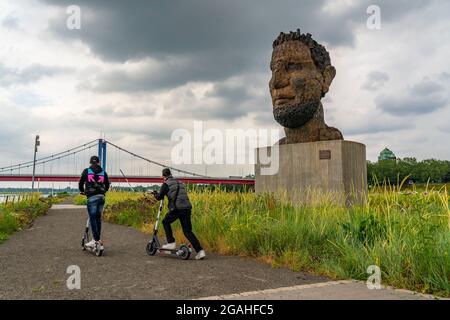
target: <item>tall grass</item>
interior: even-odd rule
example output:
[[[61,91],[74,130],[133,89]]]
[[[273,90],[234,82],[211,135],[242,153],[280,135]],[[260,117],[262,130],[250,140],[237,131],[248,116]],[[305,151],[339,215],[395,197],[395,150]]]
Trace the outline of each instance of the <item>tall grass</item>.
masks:
[[[118,191],[112,191],[107,193],[107,195],[106,200],[108,205],[112,205],[121,202],[125,200],[134,200],[139,198],[143,196],[143,193],[132,192]],[[87,200],[86,196],[79,194],[74,197],[74,204],[79,205],[86,205],[87,201]]]
[[[400,185],[392,187],[378,187],[370,192],[367,202],[361,206],[348,207],[336,205],[326,199],[311,205],[293,205],[279,197],[270,194],[258,195],[251,193],[231,193],[218,190],[189,193],[193,204],[193,222],[194,230],[206,249],[224,254],[242,255],[255,257],[276,266],[285,266],[295,270],[302,270],[337,278],[367,279],[366,269],[370,264],[381,267],[383,283],[387,285],[446,296],[450,296],[450,221],[449,198],[446,188],[421,192],[402,192]],[[130,225],[145,231],[150,231],[157,209],[156,201],[126,200],[126,196],[109,194],[108,198],[115,199],[115,204],[107,209],[105,216],[109,221]],[[175,233],[178,242],[185,241],[180,228],[177,223]]]
[[[45,214],[50,207],[52,202],[52,199],[40,199],[40,194],[36,194],[30,199],[24,200],[14,203],[0,204],[0,243],[6,240],[9,236],[9,235],[18,230],[25,228],[30,225],[33,220],[39,216]]]

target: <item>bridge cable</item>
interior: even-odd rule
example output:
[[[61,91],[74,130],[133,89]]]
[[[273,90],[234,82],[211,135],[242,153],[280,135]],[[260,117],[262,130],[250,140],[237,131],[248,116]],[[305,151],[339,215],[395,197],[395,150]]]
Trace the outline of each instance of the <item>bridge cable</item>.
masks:
[[[48,159],[67,153],[71,152],[77,149],[81,148],[98,141],[98,139],[91,141],[79,146],[69,149],[65,151],[50,155],[50,156],[45,157],[37,159],[36,158],[36,162]],[[6,171],[9,169],[15,169],[15,167],[22,167],[23,165],[33,163],[32,159],[31,161],[29,161],[13,165],[5,167],[1,167],[0,169],[0,173],[2,171]]]
[[[50,162],[62,159],[78,153],[92,148],[96,146],[97,145],[92,145],[84,148],[80,150],[70,153],[57,157],[54,156],[57,154],[48,157],[42,158],[36,161],[36,165],[41,165]],[[6,167],[9,169],[4,168],[0,168],[0,172],[4,172],[16,170],[14,168]],[[26,166],[22,166],[19,168],[29,168],[33,166],[33,163],[30,164]],[[41,161],[44,160],[44,159],[47,161]],[[47,160],[45,159],[50,159],[51,160]],[[62,154],[64,153],[60,153],[58,154]]]
[[[122,148],[108,141],[105,142],[116,148],[131,155],[140,159],[162,167],[171,169],[180,173],[185,173],[194,176],[202,177],[207,178],[212,178],[209,176],[203,175],[176,168],[162,164],[144,157],[143,157],[132,152]]]

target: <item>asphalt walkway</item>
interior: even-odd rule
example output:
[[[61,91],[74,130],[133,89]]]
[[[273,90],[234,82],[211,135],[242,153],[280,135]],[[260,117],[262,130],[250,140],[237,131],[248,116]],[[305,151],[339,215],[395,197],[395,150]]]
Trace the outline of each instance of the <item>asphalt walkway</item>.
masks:
[[[97,257],[90,253],[81,250],[81,238],[87,217],[86,208],[67,204],[53,205],[47,214],[37,219],[30,229],[17,232],[0,246],[0,299],[200,299],[373,299],[433,299],[432,296],[416,294],[409,291],[388,289],[368,290],[364,283],[352,281],[336,281],[302,272],[295,272],[282,268],[276,269],[250,258],[220,255],[209,253],[206,260],[197,261],[192,258],[187,261],[166,255],[149,257],[146,253],[145,248],[150,236],[128,227],[104,223],[103,230],[105,249],[104,257]],[[80,271],[80,289],[74,288],[73,273],[75,269]],[[72,290],[66,285],[69,278],[72,285]]]

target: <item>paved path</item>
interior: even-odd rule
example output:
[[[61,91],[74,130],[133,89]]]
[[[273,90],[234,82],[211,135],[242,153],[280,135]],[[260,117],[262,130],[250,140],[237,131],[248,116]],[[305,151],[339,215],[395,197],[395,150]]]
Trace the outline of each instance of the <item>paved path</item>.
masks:
[[[200,300],[331,300],[422,300],[433,300],[437,298],[433,296],[417,293],[411,291],[388,288],[383,287],[379,290],[375,289],[369,290],[366,284],[362,282],[353,280],[345,280],[343,281],[332,281],[286,287],[233,294],[229,295],[224,295],[201,298]]]
[[[104,256],[97,257],[90,253],[81,251],[80,243],[87,215],[85,209],[68,205],[54,205],[47,215],[38,218],[30,229],[14,233],[10,239],[0,245],[0,299],[187,299],[311,283],[316,283],[328,279],[304,273],[293,272],[286,269],[274,269],[267,265],[249,258],[224,256],[209,253],[207,259],[199,262],[193,259],[186,261],[174,257],[160,256],[151,257],[146,254],[145,247],[149,239],[147,235],[128,227],[105,223],[103,229],[105,248]],[[81,271],[81,290],[67,290],[66,281],[69,276],[66,272],[69,265],[78,265]]]
[[[283,268],[275,269],[249,258],[224,256],[209,253],[206,260],[198,261],[192,259],[188,261],[166,256],[149,257],[144,250],[149,236],[128,227],[104,223],[103,231],[106,250],[103,257],[97,257],[81,250],[80,243],[87,214],[84,207],[64,205],[54,205],[47,215],[38,218],[30,229],[18,232],[0,246],[0,299],[193,299],[206,297],[210,299],[361,299],[398,299],[425,298],[405,292],[384,290],[369,290],[363,285],[350,282],[335,283],[326,278],[300,272],[294,272]],[[66,281],[70,275],[65,272],[70,265],[79,266],[81,271],[81,290],[69,290],[66,285]]]

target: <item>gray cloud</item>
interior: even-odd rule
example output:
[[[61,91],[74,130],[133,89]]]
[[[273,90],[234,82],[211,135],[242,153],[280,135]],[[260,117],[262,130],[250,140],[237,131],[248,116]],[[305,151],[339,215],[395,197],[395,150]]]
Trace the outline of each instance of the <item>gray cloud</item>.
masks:
[[[393,132],[408,129],[413,129],[414,125],[410,123],[406,122],[400,122],[393,120],[389,121],[383,120],[384,121],[365,121],[362,123],[360,122],[349,125],[343,128],[344,135],[354,135],[371,134],[375,134],[381,132]]]
[[[257,92],[252,91],[253,87],[249,85],[245,86],[241,80],[233,80],[235,81],[217,82],[213,84],[211,89],[205,92],[204,96],[199,97],[193,92],[191,88],[181,88],[171,94],[168,101],[163,104],[163,108],[166,113],[163,117],[177,118],[182,114],[184,119],[208,120],[213,119],[218,119],[226,121],[231,121],[245,116],[249,113],[257,110],[261,107],[262,101],[267,100],[265,96],[262,96]],[[111,118],[115,117],[120,118],[153,117],[158,114],[158,107],[149,102],[132,105],[103,105],[98,107],[92,108],[91,114],[100,115]]]
[[[321,15],[332,20],[338,20],[320,13],[325,0],[301,2],[290,0],[281,4],[270,1],[245,1],[231,0],[226,2],[216,0],[187,2],[180,0],[162,2],[158,1],[139,0],[128,3],[121,1],[92,1],[82,0],[77,2],[88,14],[83,16],[83,28],[75,32],[64,28],[67,15],[63,15],[52,23],[51,30],[65,39],[80,38],[91,46],[95,52],[107,60],[122,61],[141,58],[145,56],[163,56],[167,54],[179,55],[209,52],[215,54],[227,53],[234,50],[247,52],[270,47],[272,41],[279,31],[299,27],[300,20],[303,28],[311,27],[313,20]],[[339,28],[334,28],[336,36],[331,36],[332,26],[323,24],[316,32],[326,35],[320,40],[332,43],[351,43],[354,37],[347,26],[343,25],[343,31]],[[48,0],[48,2],[64,8],[72,1],[60,1]],[[339,21],[330,21],[332,25]],[[114,36],[105,37],[106,33]]]
[[[198,96],[190,89],[182,90],[181,94],[175,93],[171,102],[164,105],[169,117],[177,117],[181,114],[187,119],[233,121],[247,116],[249,113],[263,109],[269,103],[270,99],[266,95],[261,93],[261,86],[259,78],[253,79],[254,82],[250,84],[247,77],[237,79],[233,78],[226,81],[214,83],[211,89],[206,92],[203,96]]]
[[[155,115],[156,111],[151,105],[138,106],[138,105],[119,106],[107,105],[101,105],[103,106],[96,107],[91,108],[90,113],[96,115],[104,117],[113,118],[115,117],[120,118],[131,118],[147,116],[151,116]]]
[[[450,128],[447,123],[443,125],[440,125],[436,128],[440,131],[444,133],[450,133]]]
[[[34,107],[50,105],[51,103],[44,97],[28,91],[19,91],[11,98],[11,102],[15,104],[16,106],[29,107]]]
[[[175,128],[175,125],[158,121],[150,117],[144,113],[138,112],[132,113],[138,109],[142,111],[142,109],[131,107],[128,109],[110,107],[106,106],[88,108],[90,116],[86,118],[85,114],[72,114],[61,122],[61,126],[66,128],[81,129],[89,130],[93,128],[100,130],[107,129],[107,132],[113,132],[115,137],[131,136],[140,136],[144,137],[148,140],[157,141],[166,141],[170,140],[172,132]],[[127,117],[123,115],[127,113]]]
[[[256,123],[256,124],[266,126],[275,125],[281,128],[277,122],[274,119],[273,113],[271,108],[269,109],[268,107],[268,111],[262,111],[255,114],[253,118]]]
[[[389,114],[398,116],[409,115],[417,115],[431,113],[439,109],[446,107],[450,102],[450,98],[445,89],[441,84],[435,81],[425,78],[424,80],[407,88],[402,92],[397,92],[393,94],[383,94],[378,96],[375,100],[377,108]]]
[[[311,32],[316,40],[325,44],[331,49],[340,46],[352,46],[355,40],[354,29],[365,25],[367,17],[366,9],[370,2],[362,1],[342,6],[341,10],[324,10],[331,3],[325,0],[311,1],[286,0],[282,1],[256,0],[241,1],[197,0],[186,2],[181,0],[165,1],[136,0],[132,2],[79,0],[77,4],[81,7],[82,30],[67,30],[66,25],[66,8],[72,1],[41,0],[60,8],[61,14],[50,23],[50,31],[64,41],[80,40],[89,46],[93,53],[105,61],[114,62],[116,66],[93,74],[90,81],[83,79],[80,88],[101,93],[116,92],[126,93],[153,92],[176,88],[191,82],[214,82],[214,88],[201,102],[186,93],[164,106],[169,116],[179,116],[181,111],[185,118],[206,119],[220,119],[231,121],[244,117],[257,110],[271,109],[267,92],[265,96],[256,95],[249,90],[258,75],[268,73],[272,42],[280,31],[288,31],[300,28],[304,32]],[[395,21],[425,6],[427,1],[420,0],[413,2],[402,0],[393,2],[385,0],[378,3],[382,9],[384,25]],[[239,77],[247,76],[247,82],[231,88],[227,83],[228,79]],[[380,86],[383,80],[374,73],[372,86]],[[126,68],[124,62],[138,63],[141,68]],[[267,117],[257,116],[256,120],[269,124]],[[268,88],[265,82],[263,88]]]
[[[354,37],[352,30],[355,23],[365,24],[367,18],[366,9],[371,1],[360,1],[356,4],[348,5],[340,13],[323,11],[323,7],[329,2],[325,0],[309,1],[286,0],[276,2],[268,0],[231,1],[209,0],[196,0],[188,2],[181,0],[165,1],[137,0],[126,3],[119,0],[106,1],[92,0],[78,0],[77,4],[88,13],[82,17],[83,25],[81,32],[74,32],[65,28],[65,20],[68,15],[63,15],[51,25],[52,31],[67,39],[78,37],[86,41],[99,54],[107,59],[123,61],[149,55],[187,53],[222,50],[235,47],[243,50],[264,48],[270,45],[277,33],[300,27],[312,32],[321,40],[333,45],[348,45],[353,43]],[[384,22],[388,23],[423,7],[430,2],[423,0],[410,1],[404,0],[390,1],[384,0],[377,2],[382,9]],[[69,0],[44,0],[64,9],[74,2]],[[115,36],[105,37],[105,32]],[[317,19],[321,19],[322,23],[317,25]]]
[[[366,81],[363,83],[362,88],[371,91],[375,91],[381,88],[389,79],[390,78],[388,74],[384,72],[378,71],[371,71],[367,76]]]
[[[0,157],[0,166],[6,166],[11,164],[11,160],[14,164],[19,159],[28,159],[32,157],[33,139],[33,133],[36,133],[36,128],[40,125],[39,122],[32,118],[30,114],[26,108],[15,107],[10,105],[6,105],[2,104],[1,109],[0,143],[0,153],[3,157]]]
[[[443,82],[445,82],[450,81],[450,73],[448,72],[444,72],[439,75],[439,80]]]
[[[99,77],[99,85],[92,88],[101,91],[136,91],[175,87],[191,81],[218,81],[233,76],[254,71],[267,73],[272,41],[280,32],[301,28],[303,32],[311,32],[318,41],[326,43],[331,47],[340,46],[352,46],[354,42],[354,28],[365,25],[367,17],[366,11],[369,1],[359,1],[334,13],[323,9],[330,2],[325,0],[310,1],[286,0],[282,1],[254,0],[245,1],[237,0],[224,1],[218,0],[196,0],[188,2],[180,0],[162,1],[137,0],[130,2],[116,0],[108,1],[78,0],[82,15],[82,30],[67,30],[66,25],[67,14],[64,9],[74,1],[64,0],[41,0],[60,8],[61,13],[50,25],[50,31],[65,41],[80,40],[89,45],[93,52],[106,61],[122,62],[132,60],[140,60],[151,57],[160,62],[157,68],[149,68],[133,74],[119,71],[110,71]],[[429,2],[420,0],[413,2],[404,0],[392,1],[379,1],[383,14],[383,23],[387,24],[425,6]]]
[[[239,106],[249,100],[256,99],[258,98],[252,94],[249,89],[249,86],[245,86],[243,83],[237,82],[239,83],[231,85],[227,83],[216,83],[213,88],[213,89],[207,92],[206,97],[218,98],[223,100],[224,104],[225,104],[231,107],[234,106]]]
[[[52,66],[46,66],[39,64],[33,64],[21,69],[10,68],[0,63],[0,85],[6,87],[17,84],[24,85],[37,81],[44,77],[58,75],[70,71],[70,68],[64,68]]]
[[[9,15],[1,21],[1,26],[8,29],[18,29],[19,27],[19,19],[13,15],[11,14]]]
[[[435,81],[426,79],[423,80],[423,81],[413,85],[409,91],[415,95],[428,96],[432,94],[441,92],[444,90],[443,86],[439,83]]]
[[[414,114],[417,115],[431,113],[437,110],[446,106],[449,101],[443,97],[439,96],[407,96],[399,97],[388,95],[390,96],[379,96],[376,100],[377,107],[387,113],[398,116]]]
[[[251,63],[245,56],[240,59],[236,56],[237,52],[231,52],[223,57],[221,62],[229,64],[230,68],[223,70],[223,66],[213,59],[201,53],[194,55],[187,55],[181,58],[163,58],[155,62],[142,62],[143,66],[138,70],[108,70],[93,75],[93,83],[84,83],[81,87],[85,89],[100,92],[141,92],[145,91],[149,92],[176,87],[192,81],[215,81],[222,80],[237,73]]]

